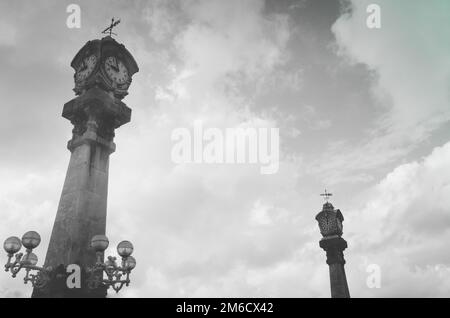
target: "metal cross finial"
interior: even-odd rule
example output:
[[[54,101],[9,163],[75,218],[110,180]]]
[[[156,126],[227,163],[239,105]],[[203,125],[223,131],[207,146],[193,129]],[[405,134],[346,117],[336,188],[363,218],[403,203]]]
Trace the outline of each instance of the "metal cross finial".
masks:
[[[118,25],[121,21],[120,19],[116,20],[113,17],[110,25],[110,26],[106,28],[106,29],[102,31],[102,34],[108,34],[109,32],[109,36],[114,35],[118,35],[112,32],[112,31],[114,27]]]
[[[330,197],[334,194],[327,192],[326,188],[325,191],[322,195],[321,193],[320,196],[323,196],[326,202],[328,202],[329,198]]]

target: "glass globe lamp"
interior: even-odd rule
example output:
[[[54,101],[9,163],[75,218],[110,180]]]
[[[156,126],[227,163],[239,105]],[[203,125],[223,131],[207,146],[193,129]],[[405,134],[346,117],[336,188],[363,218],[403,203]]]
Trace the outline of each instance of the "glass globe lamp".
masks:
[[[97,252],[102,252],[106,250],[109,245],[109,241],[107,237],[104,235],[95,235],[91,240],[91,247]]]
[[[125,269],[130,271],[133,270],[136,266],[136,261],[134,257],[132,256],[128,256],[125,261],[124,268],[125,266]]]
[[[131,242],[127,241],[123,241],[118,244],[117,249],[118,254],[122,257],[129,257],[133,252],[134,248]]]
[[[22,245],[21,240],[17,237],[13,236],[6,239],[3,245],[5,251],[9,254],[14,254],[18,252],[21,249]]]
[[[23,263],[27,265],[31,265],[35,266],[38,262],[38,257],[33,253],[29,253],[25,254],[22,260]]]
[[[27,231],[22,237],[22,244],[25,248],[29,249],[33,249],[37,247],[40,243],[41,242],[41,238],[39,234],[35,231]]]

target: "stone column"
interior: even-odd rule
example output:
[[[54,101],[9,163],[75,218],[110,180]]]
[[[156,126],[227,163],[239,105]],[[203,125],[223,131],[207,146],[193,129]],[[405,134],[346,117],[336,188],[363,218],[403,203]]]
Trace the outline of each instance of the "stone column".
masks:
[[[74,125],[72,138],[68,143],[68,149],[72,152],[47,252],[44,266],[53,268],[52,280],[46,288],[41,290],[35,289],[32,297],[106,297],[106,290],[93,290],[88,288],[86,284],[86,268],[95,264],[96,260],[95,252],[90,248],[90,241],[93,236],[99,234],[105,234],[106,226],[108,181],[109,155],[115,151],[115,145],[113,141],[115,129],[131,120],[131,109],[119,100],[99,88],[93,88],[82,95],[72,100],[64,105],[63,116],[69,120]],[[67,289],[65,267],[70,264],[78,264],[82,270],[82,285],[80,289]]]
[[[323,238],[319,243],[320,247],[326,251],[327,259],[327,263],[329,266],[331,293],[331,298],[350,298],[349,290],[348,286],[344,267],[345,263],[343,252],[347,247],[347,242],[343,238],[339,237],[331,237],[327,238]]]

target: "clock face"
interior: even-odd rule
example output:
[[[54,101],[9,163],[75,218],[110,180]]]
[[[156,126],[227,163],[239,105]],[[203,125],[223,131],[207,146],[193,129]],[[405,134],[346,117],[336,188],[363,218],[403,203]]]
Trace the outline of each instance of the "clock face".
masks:
[[[129,82],[129,76],[128,71],[126,67],[122,61],[113,56],[109,56],[105,61],[105,70],[108,76],[111,80],[117,84],[121,85],[125,84]]]
[[[84,58],[79,65],[78,69],[76,72],[75,78],[77,82],[84,80],[90,76],[94,70],[97,63],[97,59],[96,55],[91,55]]]

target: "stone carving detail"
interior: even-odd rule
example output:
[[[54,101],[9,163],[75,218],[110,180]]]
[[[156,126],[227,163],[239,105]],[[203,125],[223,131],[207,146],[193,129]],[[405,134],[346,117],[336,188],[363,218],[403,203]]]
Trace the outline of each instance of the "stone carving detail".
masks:
[[[73,138],[81,137],[83,135],[87,128],[86,123],[86,119],[81,116],[77,115],[78,116],[74,116],[71,120],[71,122],[74,126],[73,130],[72,128]]]
[[[113,141],[114,137],[115,137],[114,126],[114,120],[110,119],[106,119],[102,121],[99,124],[97,131],[98,136],[108,141]]]

